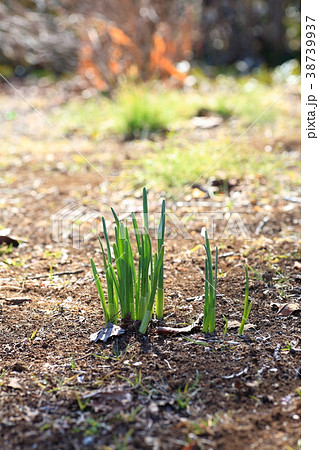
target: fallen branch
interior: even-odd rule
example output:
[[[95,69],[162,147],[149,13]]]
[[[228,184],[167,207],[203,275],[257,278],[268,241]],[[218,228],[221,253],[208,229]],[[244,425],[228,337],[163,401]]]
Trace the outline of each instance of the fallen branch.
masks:
[[[58,272],[54,273],[50,273],[42,275],[31,276],[27,276],[26,279],[37,279],[44,278],[67,275],[70,275],[84,272],[84,269],[76,269],[78,270],[70,271]]]
[[[192,332],[195,328],[198,328],[201,321],[203,317],[203,314],[200,314],[194,322],[188,326],[180,328],[168,327],[162,326],[158,327],[151,331],[154,333],[163,334],[175,334],[173,335],[179,334],[183,334]]]

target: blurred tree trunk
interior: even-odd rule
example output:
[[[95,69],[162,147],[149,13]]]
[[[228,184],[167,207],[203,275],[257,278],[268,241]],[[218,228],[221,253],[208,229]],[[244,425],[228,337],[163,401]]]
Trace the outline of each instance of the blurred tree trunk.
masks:
[[[245,60],[252,66],[257,65],[264,60],[271,65],[281,63],[287,55],[287,46],[284,22],[286,4],[299,4],[294,0],[244,0],[240,1],[234,0],[202,0],[201,31],[202,41],[198,48],[196,58],[203,59],[209,64],[220,65],[232,64],[240,60]]]
[[[283,0],[268,0],[269,4],[269,12],[268,25],[265,29],[264,34],[268,49],[269,53],[269,56],[272,55],[275,64],[279,63],[282,56],[286,50],[285,32],[284,23],[284,3],[287,3]]]

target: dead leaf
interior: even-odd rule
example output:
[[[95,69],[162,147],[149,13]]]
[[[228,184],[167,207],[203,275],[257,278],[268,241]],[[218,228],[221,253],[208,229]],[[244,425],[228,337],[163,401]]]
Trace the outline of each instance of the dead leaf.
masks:
[[[0,244],[12,245],[14,247],[18,247],[20,242],[28,242],[28,240],[27,239],[14,236],[10,235],[11,231],[11,228],[8,228],[0,230]]]
[[[19,246],[19,242],[15,239],[11,237],[7,236],[4,236],[0,235],[0,244],[12,245],[13,247],[17,247]]]
[[[33,420],[40,414],[39,410],[35,409],[31,409],[30,407],[26,405],[23,409],[24,418],[27,422],[31,423],[35,421]]]
[[[272,302],[271,301],[270,306],[273,311],[277,311],[280,307],[280,303],[276,302]]]
[[[291,315],[295,312],[300,311],[300,305],[296,303],[286,303],[279,309],[278,314],[286,317]]]
[[[114,324],[110,323],[108,323],[106,327],[98,332],[96,333],[91,334],[89,338],[90,340],[91,341],[96,342],[100,341],[105,342],[111,337],[116,336],[118,336],[124,333],[125,331],[124,329]]]
[[[239,327],[241,323],[239,321],[235,320],[231,321],[228,321],[228,327],[229,331],[231,329],[237,328]]]
[[[22,387],[18,378],[10,378],[7,386],[12,388],[14,389],[18,389],[23,390],[23,387]]]
[[[131,402],[133,398],[131,394],[128,392],[116,390],[114,391],[97,390],[84,395],[83,394],[83,399],[87,399],[92,398],[99,403],[106,404],[108,401],[113,400],[117,401],[123,404]]]
[[[234,321],[228,321],[228,327],[229,331],[230,329],[239,328],[241,324],[242,323],[236,320],[232,320]],[[251,324],[245,324],[244,326],[244,330],[246,330],[255,329],[255,325]]]

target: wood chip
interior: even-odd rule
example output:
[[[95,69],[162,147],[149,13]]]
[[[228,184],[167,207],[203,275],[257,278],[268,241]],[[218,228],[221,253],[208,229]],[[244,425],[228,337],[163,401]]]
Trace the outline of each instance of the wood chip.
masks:
[[[14,305],[18,305],[26,302],[30,302],[31,300],[31,298],[29,297],[13,297],[11,298],[6,298],[5,301],[7,304]]]

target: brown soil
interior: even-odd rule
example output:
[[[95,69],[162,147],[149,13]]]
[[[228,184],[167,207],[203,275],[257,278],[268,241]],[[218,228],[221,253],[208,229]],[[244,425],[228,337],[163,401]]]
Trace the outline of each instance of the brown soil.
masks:
[[[89,342],[89,336],[104,326],[102,313],[90,270],[89,257],[93,256],[100,268],[102,263],[97,241],[93,238],[77,250],[68,242],[52,242],[50,216],[73,200],[105,214],[106,204],[128,209],[140,206],[141,201],[132,194],[124,204],[112,189],[100,190],[101,178],[93,171],[68,172],[55,164],[66,157],[57,148],[57,159],[44,165],[45,156],[22,150],[16,151],[16,159],[5,167],[2,173],[0,223],[24,241],[9,254],[1,246],[0,335],[0,449],[188,449],[298,449],[300,436],[300,308],[300,287],[299,204],[278,195],[265,210],[265,202],[243,202],[247,228],[251,234],[250,240],[232,236],[220,241],[217,320],[217,332],[212,335],[204,335],[199,327],[186,335],[158,334],[155,322],[144,337],[132,326],[122,335],[103,344]],[[203,309],[203,288],[204,252],[202,247],[201,222],[189,224],[190,240],[179,235],[167,241],[165,261],[165,325],[179,327],[196,319]],[[262,281],[250,271],[250,298],[254,301],[244,338],[238,336],[238,326],[230,324],[241,319],[245,291],[244,268],[245,262],[263,274]],[[188,211],[207,211],[198,198],[193,198],[176,209],[176,205],[168,203],[168,208],[182,214]],[[132,143],[109,144],[111,160],[122,145],[124,154],[129,155]],[[250,189],[243,179],[235,188],[240,195]],[[156,193],[150,193],[150,201],[154,212],[158,206]],[[258,235],[254,234],[266,214],[269,218]],[[230,326],[225,337],[223,315],[227,317]],[[223,210],[222,201],[213,205],[214,211]],[[294,310],[281,309],[286,303],[296,306]],[[168,232],[175,227],[168,223]]]

